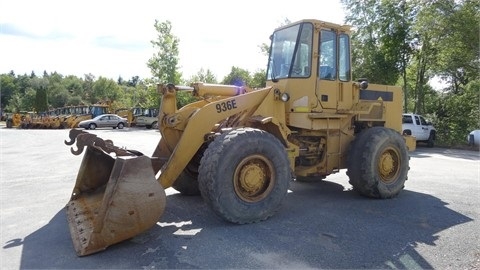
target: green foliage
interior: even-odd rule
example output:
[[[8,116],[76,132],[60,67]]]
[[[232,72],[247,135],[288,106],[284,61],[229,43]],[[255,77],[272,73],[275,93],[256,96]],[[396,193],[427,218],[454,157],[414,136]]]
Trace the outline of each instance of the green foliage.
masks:
[[[447,93],[439,100],[439,104],[436,108],[436,112],[438,119],[436,125],[439,133],[439,137],[442,142],[447,145],[453,145],[461,142],[465,143],[466,137],[470,131],[480,128],[480,80],[475,80],[466,85],[459,94],[454,94],[453,92]]]
[[[253,75],[253,78],[252,78],[250,87],[255,88],[262,88],[266,86],[266,70],[262,69],[259,69],[261,70],[257,70]]]
[[[118,85],[114,80],[105,78],[100,76],[98,80],[96,80],[93,84],[93,94],[95,103],[108,102],[112,102],[116,100],[120,97],[120,89]]]
[[[479,10],[480,6],[478,1],[442,1],[435,3],[441,7],[435,7],[444,11],[436,19],[438,24],[444,27],[438,30],[442,33],[437,45],[438,52],[435,58],[435,64],[432,68],[433,71],[444,79],[449,85],[449,90],[457,93],[460,87],[469,83],[470,81],[478,79],[480,75],[480,61],[479,38],[480,14]]]
[[[84,105],[84,103],[81,97],[79,96],[69,96],[67,100],[67,104],[74,106],[80,105]],[[64,107],[62,106],[61,106],[59,107]]]
[[[7,106],[9,102],[12,98],[14,94],[18,91],[18,87],[15,83],[15,77],[12,70],[11,74],[1,74],[0,77],[0,107],[3,109]]]
[[[198,74],[194,75],[186,81],[186,84],[190,85],[191,83],[200,82],[216,84],[218,83],[216,77],[210,69],[205,70],[202,68],[196,73]]]
[[[179,84],[181,79],[181,73],[177,72],[177,67],[179,60],[179,39],[171,33],[172,26],[170,21],[162,22],[155,20],[154,26],[157,32],[157,39],[150,42],[157,51],[148,61],[147,65],[150,69],[153,77],[155,78],[156,82]]]
[[[30,87],[29,87],[25,90],[25,94],[20,98],[20,105],[22,109],[22,110],[29,111],[33,112],[35,110],[35,106],[36,90]],[[34,78],[36,77],[31,77]]]
[[[197,101],[197,100],[190,92],[182,91],[178,91],[177,94],[176,99],[177,97],[177,107],[180,108],[184,106],[193,102]]]
[[[248,86],[252,85],[251,83],[252,79],[251,79],[249,71],[247,70],[232,66],[231,71],[223,80],[221,83],[224,84],[229,85],[244,86]]]
[[[408,58],[409,49],[407,40],[410,26],[409,20],[411,12],[407,1],[388,0],[380,1],[370,0],[366,1],[342,0],[343,5],[346,9],[346,22],[356,27],[352,35],[352,46],[353,72],[354,78],[366,78],[373,83],[388,84],[392,84],[396,83],[404,65],[404,58]]]
[[[57,72],[50,74],[44,72],[43,77],[22,75],[15,76],[13,71],[8,74],[0,74],[2,99],[2,109],[6,112],[33,111],[40,112],[55,108],[59,108],[72,105],[85,105],[94,104],[99,102],[111,104],[112,109],[120,107],[131,107],[137,104],[142,103],[147,106],[154,104],[158,105],[158,102],[151,100],[145,84],[138,76],[132,78],[136,78],[134,85],[136,87],[126,86],[132,82],[128,81],[124,86],[119,85],[113,80],[102,77],[96,78],[90,74],[85,75],[84,79],[71,75],[65,77]],[[155,99],[159,100],[158,94],[155,91]]]
[[[36,90],[35,105],[35,111],[38,112],[44,112],[48,111],[47,96],[46,88],[42,86]]]
[[[365,76],[372,82],[388,84],[399,83],[403,85],[404,93],[404,111],[419,113],[431,118],[438,129],[438,140],[446,145],[465,143],[466,133],[480,127],[479,103],[480,50],[479,26],[480,22],[478,1],[468,0],[403,0],[399,1],[387,0],[378,1],[370,0],[363,1],[341,0],[346,10],[346,22],[354,26],[355,30],[352,36],[352,53],[354,64],[353,71],[356,77]],[[430,85],[429,80],[434,77],[441,77],[446,84],[446,88],[441,92]]]

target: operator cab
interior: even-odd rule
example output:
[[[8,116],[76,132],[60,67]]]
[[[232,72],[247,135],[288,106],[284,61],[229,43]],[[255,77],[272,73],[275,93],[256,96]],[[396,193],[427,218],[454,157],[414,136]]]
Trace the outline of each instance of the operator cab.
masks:
[[[274,85],[292,97],[291,104],[287,105],[287,112],[321,112],[327,110],[333,111],[348,108],[352,104],[347,97],[351,91],[351,68],[349,27],[316,20],[303,20],[277,29],[271,37],[271,42],[267,73],[267,85]]]

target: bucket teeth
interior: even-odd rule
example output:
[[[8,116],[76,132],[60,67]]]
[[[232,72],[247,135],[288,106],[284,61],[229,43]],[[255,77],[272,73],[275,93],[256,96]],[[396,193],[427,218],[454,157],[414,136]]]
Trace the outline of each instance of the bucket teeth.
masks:
[[[65,140],[64,143],[67,145],[72,145],[74,144],[76,139],[78,135],[86,133],[88,133],[84,131],[79,129],[71,129],[69,133],[69,135],[70,141]]]
[[[105,152],[109,154],[114,152],[118,156],[140,156],[144,155],[141,152],[132,150],[132,151],[122,148],[115,146],[111,140],[104,140],[96,135],[80,130],[76,129],[72,129],[69,134],[70,140],[68,143],[65,139],[65,144],[72,145],[76,140],[77,151],[71,146],[71,153],[75,155],[79,155],[83,153],[84,148],[89,146],[94,147]]]

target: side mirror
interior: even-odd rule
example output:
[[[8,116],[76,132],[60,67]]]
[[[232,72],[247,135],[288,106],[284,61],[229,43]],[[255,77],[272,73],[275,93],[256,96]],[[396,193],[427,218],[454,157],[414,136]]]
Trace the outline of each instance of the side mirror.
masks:
[[[360,84],[359,85],[360,89],[363,90],[367,89],[368,87],[368,80],[365,78],[361,78],[356,81]]]

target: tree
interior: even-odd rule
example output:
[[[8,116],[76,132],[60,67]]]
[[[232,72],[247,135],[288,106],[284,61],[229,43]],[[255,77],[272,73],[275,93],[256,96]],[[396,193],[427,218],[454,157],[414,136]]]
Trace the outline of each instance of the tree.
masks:
[[[438,117],[438,123],[436,124],[438,131],[438,136],[445,144],[450,145],[458,144],[458,142],[465,143],[466,136],[470,131],[480,128],[480,112],[479,108],[480,100],[480,81],[476,80],[467,84],[461,93],[457,94],[453,92],[449,92],[439,99],[435,112]]]
[[[231,71],[227,76],[223,79],[222,84],[232,85],[241,86],[250,86],[251,84],[251,79],[249,71],[247,70],[232,66]]]
[[[140,78],[139,80],[139,76],[133,76],[127,83],[127,85],[132,87],[136,87],[139,82]]]
[[[214,84],[218,83],[216,77],[210,69],[204,70],[202,67],[197,73],[189,78],[186,83],[189,84],[196,82],[212,83]]]
[[[479,79],[480,73],[480,39],[479,35],[480,17],[478,11],[480,7],[478,2],[470,0],[460,1],[448,2],[441,6],[445,10],[441,16],[437,18],[444,27],[441,28],[443,38],[439,40],[438,46],[439,50],[436,58],[436,62],[432,68],[445,82],[449,84],[449,90],[457,93],[472,80]]]
[[[25,92],[25,94],[20,97],[20,105],[22,109],[22,110],[29,111],[34,111],[35,106],[36,90],[31,87],[28,87]]]
[[[104,103],[105,102],[112,102],[120,98],[120,90],[118,85],[114,80],[105,78],[105,77],[100,76],[97,81],[96,80],[93,84],[93,93],[95,97],[95,103],[100,102]]]
[[[156,19],[154,26],[157,32],[157,39],[151,41],[154,48],[158,51],[148,60],[147,65],[150,69],[153,77],[156,82],[179,84],[180,83],[181,75],[177,70],[177,66],[179,61],[179,39],[171,33],[172,26],[170,21],[160,22]]]
[[[2,110],[7,106],[9,105],[10,99],[11,101],[13,95],[18,91],[17,87],[15,83],[15,78],[14,74],[12,75],[8,74],[1,74],[0,77],[0,106]]]
[[[352,35],[352,47],[353,71],[354,77],[361,78],[359,77],[368,78],[371,82],[383,84],[395,84],[400,74],[400,66],[405,67],[406,58],[408,59],[408,37],[410,25],[409,23],[410,17],[409,1],[403,0],[399,1],[393,0],[376,1],[376,0],[357,1],[353,0],[341,0],[346,10],[346,22],[355,27],[355,30]]]
[[[48,106],[46,88],[44,87],[40,87],[40,88],[36,90],[35,107],[35,111],[38,112],[44,112],[48,111]]]
[[[36,90],[36,92],[34,104],[34,108],[36,112],[44,112],[48,111],[48,103],[47,90],[49,83],[49,79],[44,77],[42,78],[37,77],[32,79],[31,78],[31,82],[32,88]]]
[[[89,73],[90,74],[84,74],[84,78],[82,87],[83,89],[83,99],[92,104],[96,103],[95,96],[93,92],[93,85],[95,80],[95,76],[93,74]]]
[[[67,75],[61,82],[61,83],[67,90],[72,96],[76,96],[81,97],[83,96],[84,92],[82,85],[83,83],[82,79],[77,77],[73,75]]]
[[[253,77],[251,81],[251,85],[249,85],[253,88],[262,88],[266,86],[266,71],[263,69],[259,69],[261,70],[257,70],[253,75]]]

